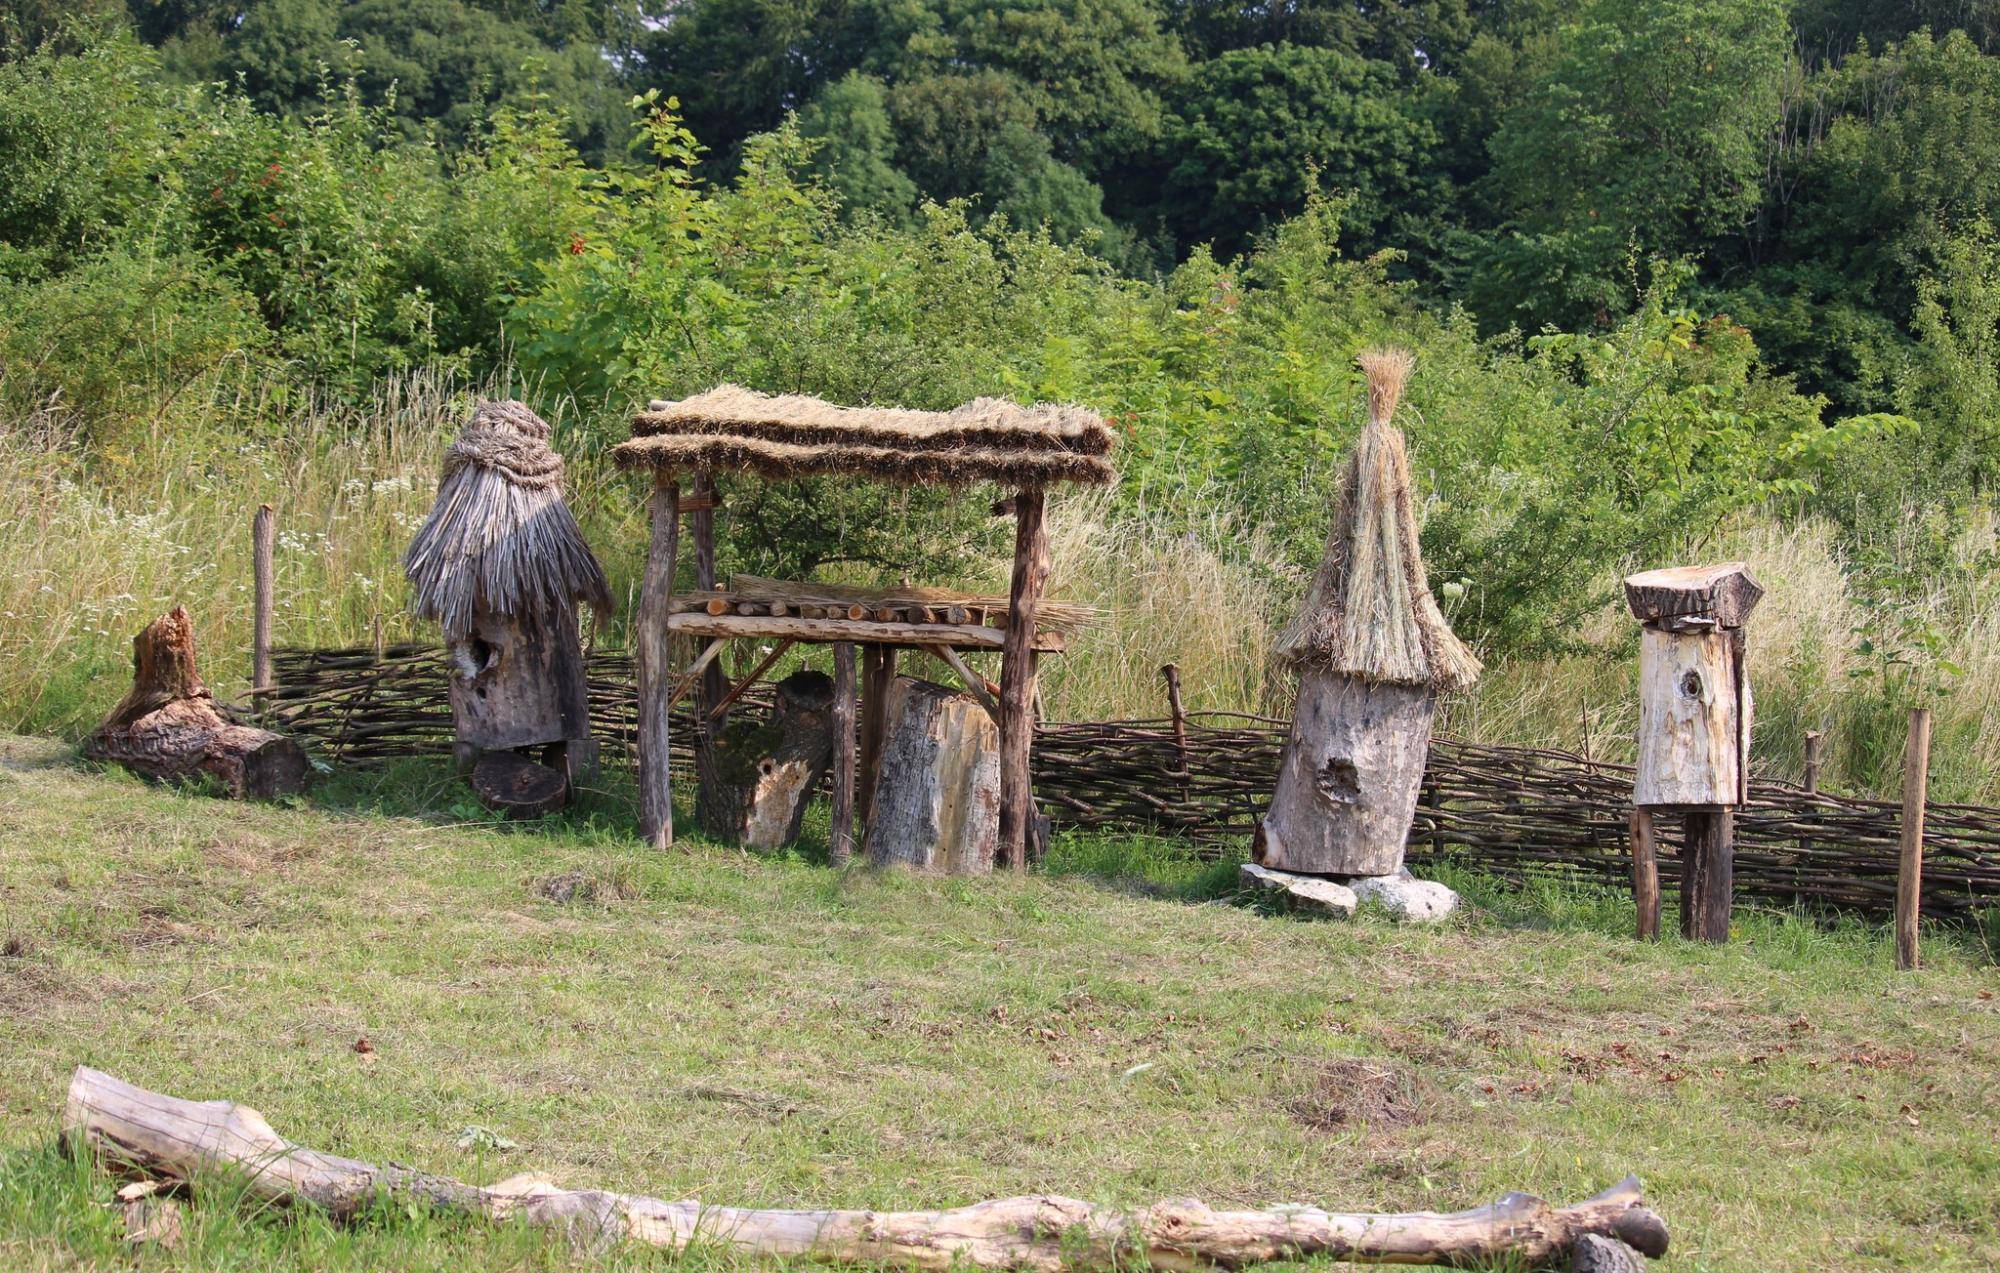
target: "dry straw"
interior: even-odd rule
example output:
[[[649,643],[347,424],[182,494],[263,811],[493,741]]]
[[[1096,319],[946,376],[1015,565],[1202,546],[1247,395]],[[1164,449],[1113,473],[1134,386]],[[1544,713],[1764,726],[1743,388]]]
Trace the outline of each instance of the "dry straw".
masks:
[[[413,541],[403,563],[412,588],[412,609],[419,618],[440,622],[448,639],[470,634],[476,612],[521,616],[554,614],[582,599],[602,616],[612,609],[607,580],[562,497],[563,462],[548,444],[549,426],[522,403],[483,402],[444,457],[443,475],[432,511]]]
[[[1099,415],[1082,407],[1048,404],[1022,406],[1002,399],[980,398],[947,412],[840,406],[802,395],[770,396],[727,384],[679,402],[656,402],[633,419],[633,437],[613,452],[622,466],[675,470],[739,470],[776,480],[822,475],[856,476],[897,483],[958,485],[986,481],[1026,487],[1061,482],[1105,485],[1117,476],[1109,457],[1115,435]]]
[[[1399,349],[1365,352],[1358,360],[1368,379],[1369,420],[1358,439],[1341,484],[1326,550],[1302,608],[1276,641],[1276,653],[1297,663],[1322,667],[1373,682],[1430,685],[1439,690],[1468,688],[1482,671],[1479,661],[1453,633],[1430,592],[1418,542],[1418,528],[1403,434],[1390,421],[1414,362],[1410,354]]]

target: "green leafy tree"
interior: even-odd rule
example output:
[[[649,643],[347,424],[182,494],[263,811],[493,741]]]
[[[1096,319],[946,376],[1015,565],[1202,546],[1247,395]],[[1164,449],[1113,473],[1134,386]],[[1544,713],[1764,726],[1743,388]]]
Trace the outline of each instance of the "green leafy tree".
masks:
[[[895,165],[896,135],[882,82],[855,71],[821,90],[799,113],[797,124],[800,135],[816,143],[812,165],[822,181],[840,198],[844,210],[874,213],[896,224],[910,217],[917,199],[917,185]]]

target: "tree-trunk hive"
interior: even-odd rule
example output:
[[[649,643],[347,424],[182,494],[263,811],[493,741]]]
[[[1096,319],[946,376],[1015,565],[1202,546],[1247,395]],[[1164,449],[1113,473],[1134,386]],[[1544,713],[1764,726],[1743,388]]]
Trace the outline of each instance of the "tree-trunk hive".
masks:
[[[541,748],[573,761],[590,737],[584,667],[578,629],[577,602],[588,601],[601,619],[612,607],[604,576],[562,498],[563,461],[548,444],[549,426],[522,403],[483,402],[446,455],[436,503],[404,559],[417,616],[437,621],[444,630],[452,675],[451,700],[461,759],[469,761],[481,752]]]
[[[1301,687],[1273,799],[1253,841],[1253,860],[1266,867],[1299,873],[1350,876],[1389,875],[1399,870],[1421,785],[1438,691],[1469,686],[1480,672],[1479,662],[1454,635],[1430,593],[1419,549],[1411,479],[1402,434],[1389,423],[1412,362],[1407,353],[1388,351],[1362,355],[1368,382],[1369,417],[1342,480],[1326,551],[1302,609],[1279,637],[1278,652],[1298,669]]]

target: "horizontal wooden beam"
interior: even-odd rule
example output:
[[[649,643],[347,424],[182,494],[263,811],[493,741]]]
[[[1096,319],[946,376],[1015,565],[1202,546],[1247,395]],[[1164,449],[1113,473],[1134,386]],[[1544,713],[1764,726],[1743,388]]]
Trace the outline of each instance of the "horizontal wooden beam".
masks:
[[[668,632],[714,637],[787,639],[821,643],[844,642],[916,646],[935,645],[958,649],[1001,649],[1006,641],[1003,629],[980,625],[924,624],[862,620],[736,615],[711,615],[697,611],[668,615]],[[1062,634],[1048,631],[1035,637],[1033,648],[1042,653],[1060,653],[1066,647]]]

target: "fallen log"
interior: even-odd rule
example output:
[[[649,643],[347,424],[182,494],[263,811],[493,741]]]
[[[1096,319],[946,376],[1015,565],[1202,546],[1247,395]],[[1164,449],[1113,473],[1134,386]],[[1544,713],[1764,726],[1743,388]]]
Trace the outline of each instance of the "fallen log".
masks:
[[[1051,1195],[1005,1198],[942,1211],[774,1210],[721,1207],[603,1191],[563,1189],[538,1176],[524,1174],[485,1188],[391,1164],[383,1167],[302,1147],[282,1139],[257,1111],[227,1100],[196,1102],[151,1092],[87,1067],[77,1067],[70,1084],[63,1122],[65,1134],[119,1169],[201,1185],[203,1177],[228,1176],[252,1197],[271,1203],[314,1205],[343,1220],[377,1207],[421,1203],[443,1211],[562,1229],[577,1237],[623,1239],[675,1250],[696,1242],[721,1243],[747,1254],[922,1269],[1098,1270],[1144,1263],[1163,1268],[1236,1267],[1320,1255],[1364,1263],[1457,1265],[1505,1259],[1536,1266],[1569,1260],[1586,1235],[1609,1237],[1656,1258],[1667,1251],[1668,1233],[1632,1176],[1587,1201],[1563,1208],[1514,1192],[1488,1206],[1457,1213],[1341,1214],[1307,1206],[1278,1206],[1259,1211],[1216,1211],[1189,1199],[1124,1210]]]
[[[134,683],[118,705],[87,739],[82,750],[88,758],[113,762],[154,780],[182,781],[204,773],[221,781],[233,798],[267,798],[303,792],[310,771],[305,754],[294,740],[268,730],[236,724],[224,717],[198,672],[192,624],[185,607],[179,606],[151,623],[134,637]]]

